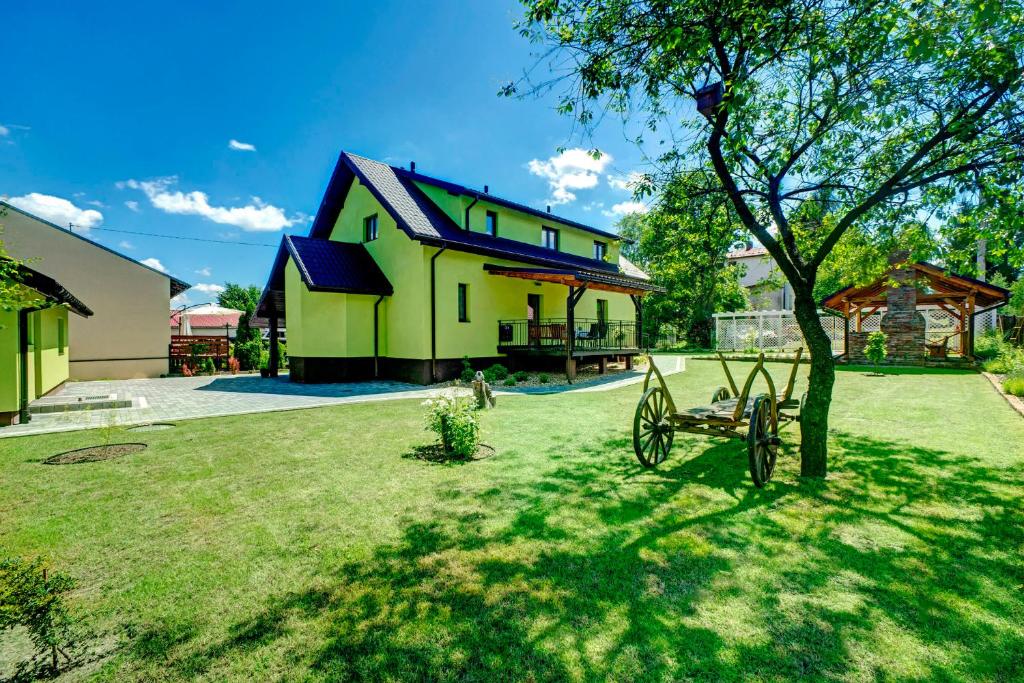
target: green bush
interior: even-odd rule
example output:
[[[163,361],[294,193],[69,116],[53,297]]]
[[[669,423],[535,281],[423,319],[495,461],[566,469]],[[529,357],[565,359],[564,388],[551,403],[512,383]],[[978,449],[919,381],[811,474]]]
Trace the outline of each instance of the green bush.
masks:
[[[462,359],[462,368],[459,379],[464,383],[471,383],[475,378],[475,373],[467,356]]]
[[[1007,345],[1005,345],[997,356],[985,362],[983,366],[986,371],[998,374],[1024,374],[1024,349]]]
[[[19,625],[26,628],[36,651],[35,659],[48,658],[52,673],[57,673],[59,667],[58,654],[71,661],[67,652],[73,645],[72,621],[64,598],[74,587],[74,581],[69,576],[48,570],[41,559],[4,558],[0,562],[0,632]]]
[[[284,342],[278,342],[278,367],[283,368],[287,367],[288,359],[287,348]]]
[[[876,366],[880,365],[885,358],[887,354],[886,344],[887,338],[884,332],[876,331],[869,334],[867,340],[864,350],[865,356]]]
[[[516,382],[516,381],[515,377],[507,377],[503,382],[504,386],[515,386]]]
[[[236,343],[234,349],[234,355],[238,360],[242,370],[256,370],[260,368],[261,353],[264,349],[260,339],[255,339],[246,342]]]
[[[550,382],[550,378],[549,374],[545,373],[540,373],[538,376],[539,383],[545,384]]]
[[[980,361],[985,361],[993,359],[1000,355],[1008,346],[1001,332],[997,330],[989,330],[976,338],[975,343],[975,357]]]
[[[487,382],[493,383],[499,380],[503,380],[507,378],[509,374],[507,368],[500,364],[495,364],[483,371],[484,377]]]
[[[446,453],[459,458],[469,458],[476,452],[479,442],[479,425],[469,397],[460,397],[453,394],[429,399],[422,404],[428,407],[426,418],[426,428],[437,434]]]
[[[513,374],[513,376],[517,382],[526,382],[529,378],[529,374],[524,371],[518,371]]]
[[[1024,397],[1024,374],[1013,374],[1006,378],[1003,383],[1003,388],[1005,392],[1019,397]]]
[[[211,375],[216,373],[216,367],[213,359],[208,357],[203,359],[202,366],[202,372],[206,374],[211,374]]]

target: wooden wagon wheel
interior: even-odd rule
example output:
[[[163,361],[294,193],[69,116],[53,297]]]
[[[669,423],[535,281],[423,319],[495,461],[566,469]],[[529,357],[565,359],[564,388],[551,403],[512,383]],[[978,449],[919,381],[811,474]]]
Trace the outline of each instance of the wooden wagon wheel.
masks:
[[[712,394],[711,402],[714,403],[720,401],[729,399],[731,395],[726,387],[718,387]]]
[[[637,458],[644,467],[653,467],[666,459],[672,444],[674,436],[673,426],[669,418],[669,412],[665,395],[660,387],[651,387],[643,395],[637,407],[634,420],[633,433],[634,450]]]
[[[769,396],[762,394],[754,399],[753,406],[750,417],[750,424],[747,438],[749,467],[753,483],[759,488],[764,486],[772,477],[776,463],[778,446],[779,442],[777,421],[771,413],[772,404]]]

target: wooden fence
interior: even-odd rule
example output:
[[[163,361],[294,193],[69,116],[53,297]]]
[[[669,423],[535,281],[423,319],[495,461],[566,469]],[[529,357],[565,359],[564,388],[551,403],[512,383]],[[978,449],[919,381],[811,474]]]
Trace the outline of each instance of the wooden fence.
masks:
[[[175,372],[180,371],[183,363],[191,363],[194,358],[199,360],[207,358],[212,358],[219,369],[226,366],[230,350],[228,337],[193,335],[171,335],[171,341],[169,345],[169,351],[170,371]]]

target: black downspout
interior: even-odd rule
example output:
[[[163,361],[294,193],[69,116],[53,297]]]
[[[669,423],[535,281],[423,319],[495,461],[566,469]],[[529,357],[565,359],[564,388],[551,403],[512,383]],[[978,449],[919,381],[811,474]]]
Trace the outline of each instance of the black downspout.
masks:
[[[475,205],[479,200],[479,195],[475,195],[471,203],[467,207],[465,211],[464,229],[468,231],[470,230],[470,211]]]
[[[447,248],[447,244],[442,244],[441,248],[431,257],[430,266],[430,287],[431,309],[431,378],[433,382],[437,382],[436,361],[436,292],[435,269],[435,261]]]
[[[373,344],[374,352],[374,378],[379,377],[378,356],[379,358],[379,304],[384,300],[384,295],[380,295],[374,305],[374,340]]]
[[[28,316],[31,310],[26,308],[18,311],[20,370],[19,423],[30,423],[31,417],[28,406]]]

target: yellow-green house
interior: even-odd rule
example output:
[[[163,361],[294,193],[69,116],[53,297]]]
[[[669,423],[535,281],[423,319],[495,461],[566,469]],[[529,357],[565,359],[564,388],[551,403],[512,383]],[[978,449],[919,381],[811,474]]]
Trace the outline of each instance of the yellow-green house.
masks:
[[[69,311],[84,317],[92,316],[92,311],[55,280],[24,265],[16,265],[13,270],[19,304],[0,310],[0,425],[8,425],[28,420],[28,403],[50,392],[64,383],[69,378],[68,327]]]
[[[559,365],[573,377],[578,362],[596,361],[603,369],[605,360],[614,356],[630,358],[641,351],[641,296],[659,288],[620,254],[621,237],[499,197],[415,172],[342,151],[308,236],[284,236],[256,313],[269,320],[272,336],[282,323],[287,327],[290,379],[300,382],[334,382],[380,377],[427,383],[457,376],[466,357],[478,368],[497,361],[514,367],[536,364]]]

